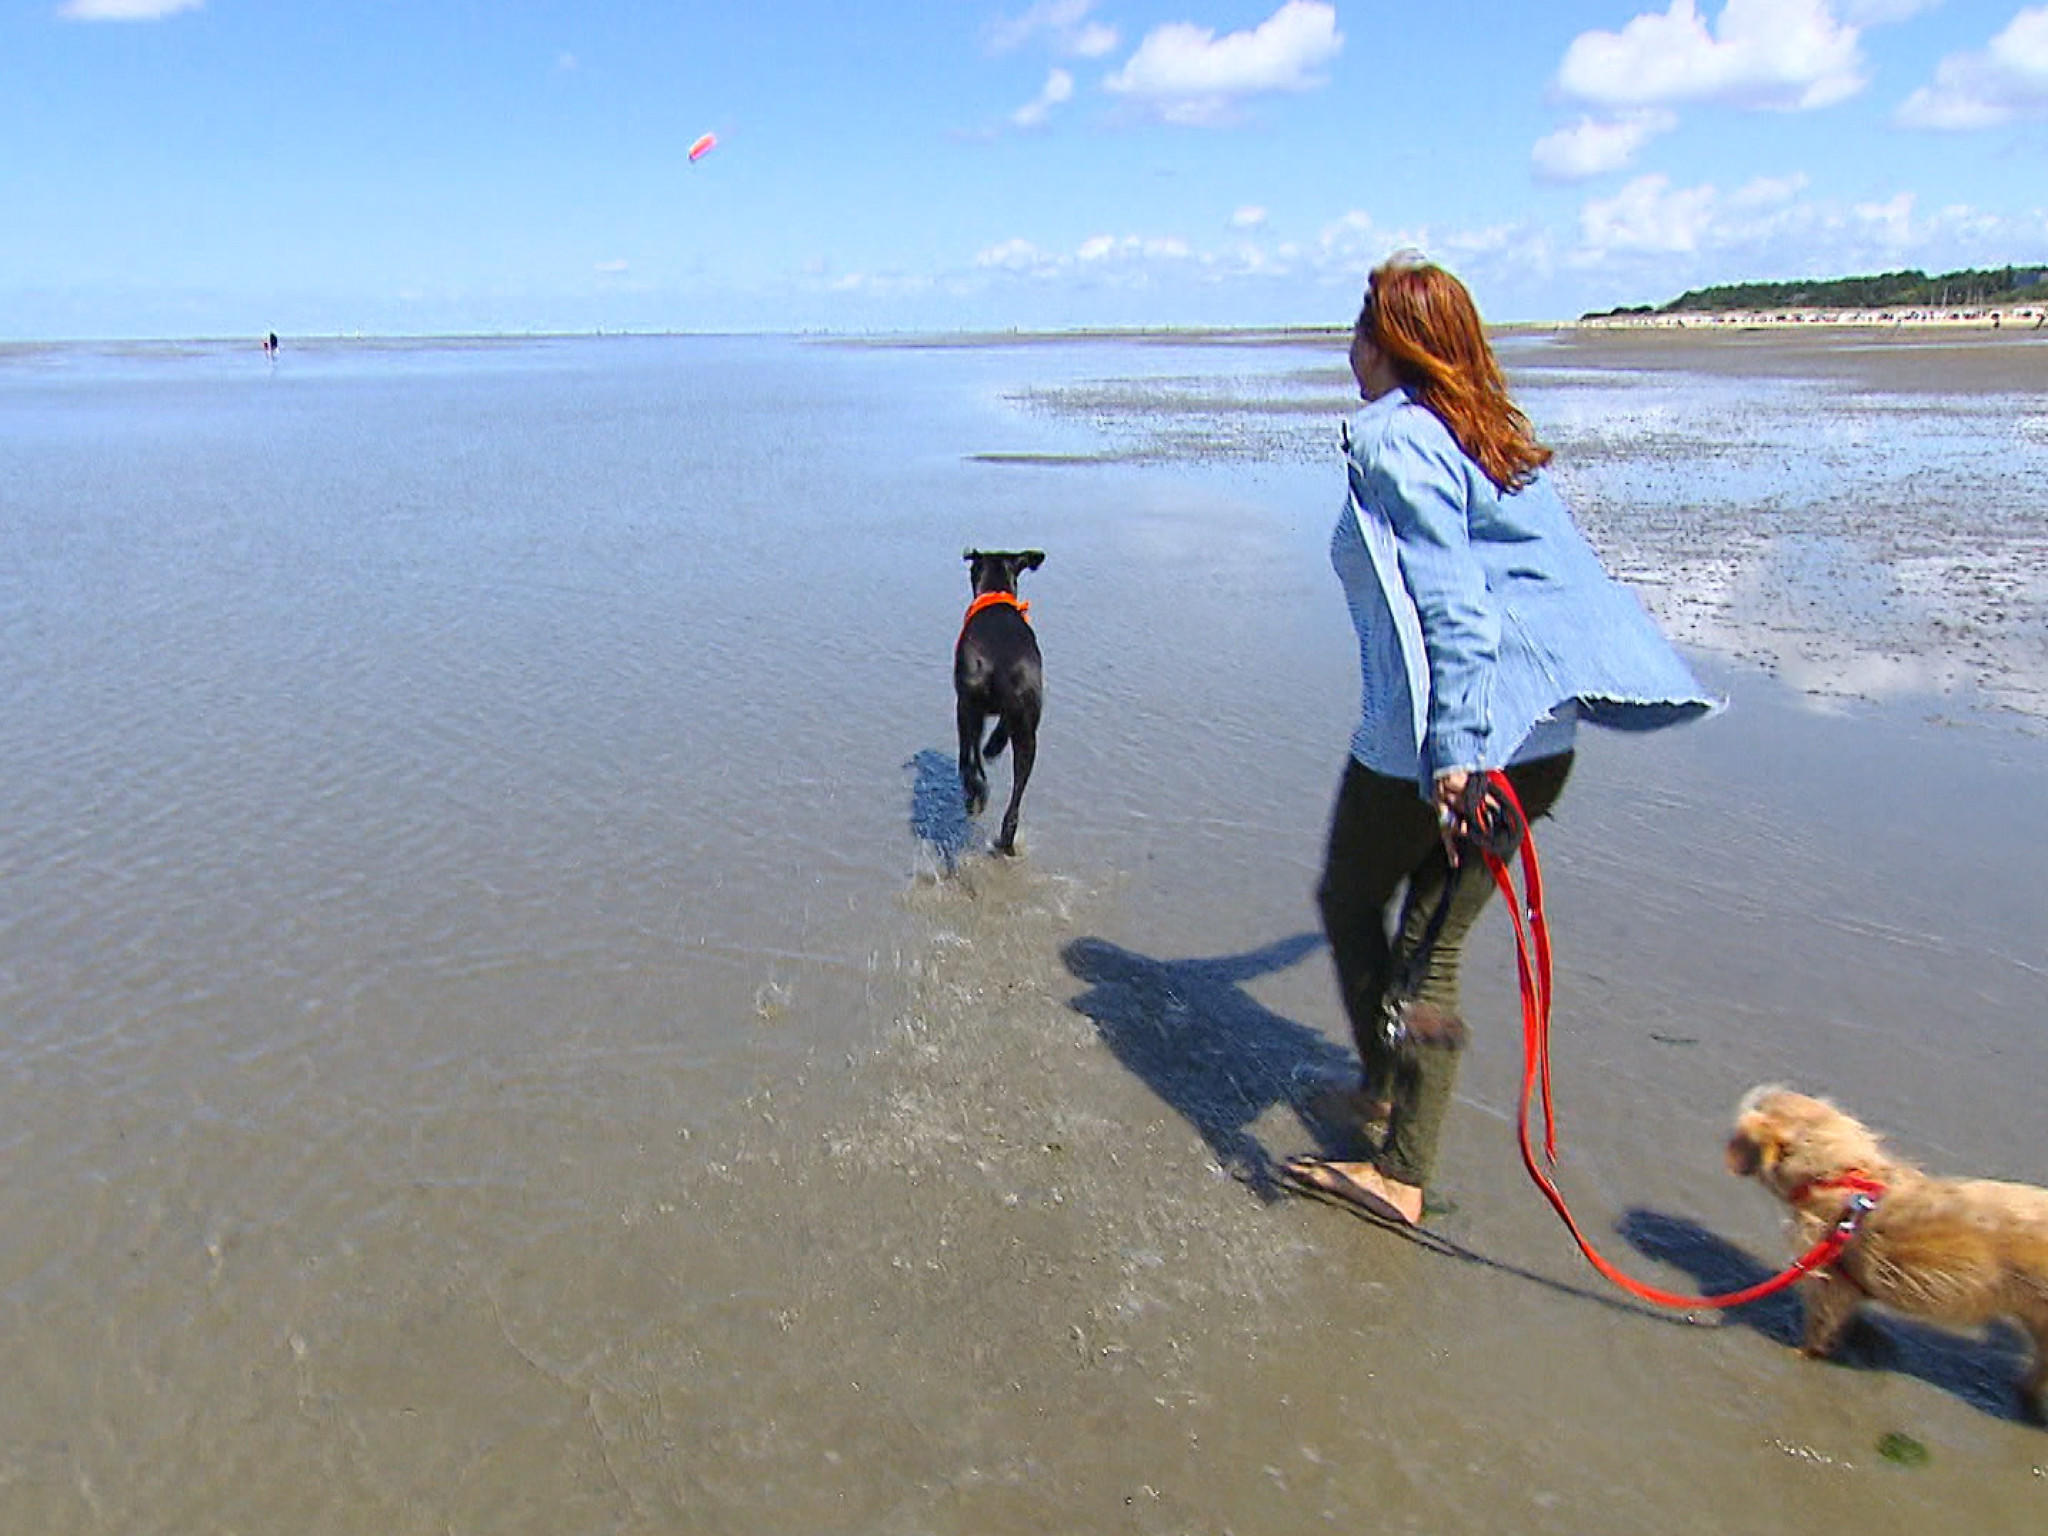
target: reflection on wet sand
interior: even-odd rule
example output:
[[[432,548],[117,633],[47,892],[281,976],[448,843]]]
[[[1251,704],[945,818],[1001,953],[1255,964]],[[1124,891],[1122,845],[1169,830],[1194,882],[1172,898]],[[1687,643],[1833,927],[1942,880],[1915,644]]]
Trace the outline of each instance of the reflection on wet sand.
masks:
[[[1835,699],[1954,693],[1990,703],[2030,729],[2048,729],[2048,664],[2037,639],[2048,618],[2048,338],[1839,332],[1739,335],[1581,328],[1509,333],[1501,345],[1517,396],[1557,455],[1555,474],[1607,559],[1638,586],[1656,617],[1685,643],[1764,668],[1799,689]],[[1046,465],[1327,464],[1335,419],[1355,407],[1337,338],[1326,365],[1194,374],[1154,371],[1033,386],[1012,396],[1023,410],[1086,425],[1100,438],[1093,450],[1060,454],[984,451],[983,462]]]

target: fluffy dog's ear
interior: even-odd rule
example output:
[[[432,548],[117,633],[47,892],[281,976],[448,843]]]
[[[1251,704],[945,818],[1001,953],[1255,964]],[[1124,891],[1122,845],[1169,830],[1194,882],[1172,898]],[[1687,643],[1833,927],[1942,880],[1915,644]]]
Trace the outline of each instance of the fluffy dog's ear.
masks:
[[[1758,1144],[1747,1135],[1738,1132],[1730,1137],[1725,1150],[1725,1159],[1729,1173],[1738,1177],[1750,1177],[1757,1174],[1761,1159]]]
[[[1780,1166],[1792,1151],[1791,1143],[1780,1135],[1768,1135],[1756,1141],[1757,1178],[1769,1184],[1776,1176]]]
[[[1737,1132],[1730,1145],[1730,1162],[1733,1167],[1737,1155],[1736,1144],[1740,1143],[1745,1167],[1736,1170],[1746,1176],[1752,1176],[1769,1185],[1779,1168],[1793,1151],[1791,1140],[1779,1129],[1766,1125]]]
[[[1045,556],[1043,551],[1035,550],[1026,550],[1022,555],[1019,562],[1020,568],[1024,570],[1035,570],[1044,564]]]

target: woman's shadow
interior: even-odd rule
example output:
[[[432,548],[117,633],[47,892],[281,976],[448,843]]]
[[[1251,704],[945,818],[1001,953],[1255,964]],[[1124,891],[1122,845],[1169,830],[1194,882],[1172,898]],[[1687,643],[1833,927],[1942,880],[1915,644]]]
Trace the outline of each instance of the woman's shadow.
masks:
[[[2027,1361],[2029,1340],[2009,1324],[1994,1325],[1987,1340],[1953,1333],[1890,1313],[1880,1320],[1860,1315],[1829,1363],[1857,1370],[1889,1370],[1917,1377],[1996,1417],[2021,1422],[2029,1420],[2013,1383]],[[1758,1284],[1779,1271],[1690,1220],[1638,1208],[1626,1212],[1617,1229],[1641,1254],[1689,1273],[1704,1295],[1728,1294]],[[1731,1323],[1748,1327],[1786,1349],[1797,1349],[1802,1337],[1803,1305],[1790,1288],[1725,1314]]]
[[[1271,1203],[1293,1195],[1251,1127],[1275,1105],[1291,1105],[1303,1126],[1330,1155],[1356,1155],[1356,1131],[1323,1123],[1310,1105],[1318,1090],[1357,1083],[1358,1061],[1351,1050],[1263,1006],[1242,989],[1242,982],[1290,967],[1323,946],[1322,936],[1305,932],[1239,955],[1158,961],[1092,936],[1071,940],[1060,952],[1070,972],[1090,986],[1068,1005],[1091,1018],[1114,1055],[1200,1133],[1220,1163],[1263,1200]],[[1406,1235],[1442,1255],[1637,1316],[1656,1316],[1617,1294],[1587,1289],[1487,1257],[1434,1230],[1420,1229]],[[1657,1320],[1687,1327],[1693,1324],[1659,1316]]]
[[[1300,1104],[1314,1089],[1357,1076],[1355,1056],[1314,1030],[1269,1010],[1242,989],[1242,982],[1290,967],[1323,945],[1322,936],[1305,932],[1239,955],[1157,961],[1093,936],[1071,940],[1061,951],[1069,971],[1090,986],[1068,1005],[1092,1019],[1112,1053],[1201,1134],[1222,1165],[1268,1200],[1281,1195],[1270,1158],[1250,1128],[1276,1104]]]

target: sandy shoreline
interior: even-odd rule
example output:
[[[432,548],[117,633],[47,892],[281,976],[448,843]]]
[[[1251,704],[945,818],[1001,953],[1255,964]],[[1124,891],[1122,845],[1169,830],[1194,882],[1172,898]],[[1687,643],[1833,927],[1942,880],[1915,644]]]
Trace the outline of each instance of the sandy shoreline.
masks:
[[[1515,965],[1496,911],[1465,967],[1474,1042],[1444,1146],[1438,1246],[1421,1246],[1273,1189],[1270,1161],[1314,1145],[1302,1099],[1353,1060],[1312,898],[1326,820],[1358,701],[1356,648],[1326,550],[1340,500],[1341,346],[1299,351],[1087,346],[914,353],[757,343],[561,343],[419,371],[405,359],[192,389],[205,361],[11,395],[0,607],[20,685],[0,723],[0,1097],[11,1176],[0,1189],[0,1529],[83,1536],[144,1531],[857,1532],[1290,1536],[1305,1529],[1723,1536],[1818,1506],[1849,1528],[2037,1529],[2048,1504],[2048,1438],[2011,1417],[2015,1345],[1883,1323],[1839,1366],[1800,1361],[1789,1305],[1707,1320],[1631,1308],[1591,1276],[1514,1162]],[[1624,340],[1533,337],[1519,365],[1604,553],[1689,629],[1723,717],[1641,739],[1593,732],[1541,851],[1559,963],[1558,1082],[1567,1190],[1609,1254],[1644,1278],[1699,1292],[1752,1280],[1784,1256],[1777,1213],[1718,1158],[1729,1106],[1765,1078],[1832,1091],[1942,1171],[2048,1179],[2038,1096],[2048,995],[2040,874],[2027,832],[2048,743],[1970,705],[2028,695],[2039,507],[2012,494],[2031,410],[1979,392],[1933,399],[1612,361]],[[1047,659],[1048,713],[1017,860],[995,859],[958,807],[947,660],[966,595],[959,549],[1018,539],[1050,552],[1027,593]],[[1856,686],[1854,660],[1922,651],[1955,673],[1951,693]],[[1897,1432],[1931,1452],[1909,1471],[1877,1449]]]
[[[1838,329],[1931,330],[1957,332],[2048,329],[2048,300],[2041,303],[1967,307],[1897,306],[1877,308],[1810,307],[1630,314],[1589,315],[1576,322],[1576,328],[1588,330],[1659,330],[1698,331],[1780,329]]]
[[[1734,333],[1582,331],[1556,336],[1524,354],[1518,380],[1558,456],[1553,469],[1602,552],[1640,584],[1646,602],[1678,639],[1754,664],[1817,696],[1940,696],[1959,709],[1983,703],[2025,730],[2048,728],[2048,335],[1860,335],[1852,331]]]
[[[1955,709],[1986,707],[2022,729],[2048,730],[2048,459],[2048,334],[1803,329],[1715,331],[1563,329],[1519,330],[1501,342],[1511,385],[1557,456],[1552,470],[1599,547],[1638,587],[1654,614],[1683,642],[1760,667],[1822,698],[1940,695]],[[976,461],[1017,472],[1287,464],[1310,476],[1332,464],[1334,421],[1357,406],[1336,338],[1317,334],[1261,371],[1242,355],[1188,340],[1150,373],[1078,374],[1011,395],[1031,416],[1086,429],[1081,442],[981,449]],[[1087,359],[1096,342],[1066,354]]]
[[[1730,377],[1805,378],[1844,380],[1903,395],[2048,392],[2048,331],[1955,327],[1916,328],[1866,325],[1721,327],[1609,326],[1587,324],[1546,332],[1547,352],[1560,360],[1577,359],[1592,367],[1712,373]]]
[[[788,1141],[751,1135],[733,1167],[756,1220],[812,1234],[821,1252],[800,1271],[760,1283],[781,1315],[819,1417],[776,1443],[743,1437],[757,1410],[701,1390],[672,1393],[663,1423],[721,1448],[721,1506],[740,1516],[755,1478],[806,1491],[799,1515],[881,1521],[897,1496],[848,1465],[800,1478],[822,1445],[851,1434],[909,1472],[902,1496],[932,1530],[1288,1531],[1318,1522],[1414,1531],[1764,1531],[1785,1508],[1824,1495],[1836,1518],[1884,1530],[1901,1509],[1967,1508],[1988,1529],[2038,1512],[2041,1437],[2006,1417],[2010,1341],[1971,1344],[1899,1323],[1842,1367],[1800,1361],[1790,1303],[1723,1316],[1657,1313],[1625,1303],[1588,1270],[1513,1163],[1513,966],[1495,913],[1468,967],[1468,1001],[1479,1031],[1448,1137],[1435,1244],[1418,1244],[1270,1189],[1270,1160],[1315,1145],[1301,1101],[1349,1059],[1303,889],[1292,902],[1257,876],[1179,921],[1160,909],[1161,894],[1201,880],[1203,859],[1168,856],[1118,894],[1075,881],[1071,839],[1048,827],[1035,865],[972,864],[914,897],[940,943],[901,1034],[858,1071],[862,1093],[776,1106],[829,1160],[782,1162]],[[1543,836],[1564,978],[1557,1050],[1568,1191],[1596,1241],[1629,1272],[1689,1291],[1759,1280],[1784,1258],[1770,1204],[1718,1166],[1721,1126],[1743,1087],[1776,1076],[1836,1093],[1942,1166],[2038,1171],[2047,1152],[2010,1075],[2040,1056],[2028,1023],[2047,995],[2026,957],[2025,876],[1966,815],[1911,804],[1910,787],[1931,777],[1997,797],[2034,770],[1902,710],[1827,720],[1752,677],[1724,674],[1737,714],[1649,741],[1588,740],[1580,780]],[[1205,814],[1286,823],[1285,847],[1312,849],[1323,794],[1218,792]],[[1930,1468],[1902,1483],[1877,1448],[1893,1432],[1931,1448]],[[1867,818],[1878,805],[1900,813],[1884,846],[1869,846]],[[704,1344],[717,1380],[747,1377],[728,1347]],[[852,1329],[846,1290],[881,1297]],[[1961,988],[1980,1002],[1965,1018],[1944,1004]]]

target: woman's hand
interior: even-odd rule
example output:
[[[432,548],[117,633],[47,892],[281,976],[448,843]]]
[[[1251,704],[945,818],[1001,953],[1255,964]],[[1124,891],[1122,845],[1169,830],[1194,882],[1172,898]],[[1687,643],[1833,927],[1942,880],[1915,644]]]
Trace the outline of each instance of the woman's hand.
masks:
[[[1454,869],[1460,864],[1458,841],[1463,822],[1462,803],[1471,775],[1469,769],[1456,768],[1444,770],[1436,775],[1433,782],[1433,801],[1437,809],[1441,835],[1449,863]]]

